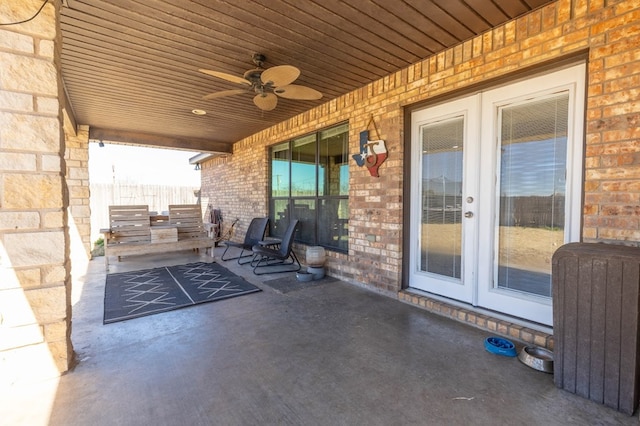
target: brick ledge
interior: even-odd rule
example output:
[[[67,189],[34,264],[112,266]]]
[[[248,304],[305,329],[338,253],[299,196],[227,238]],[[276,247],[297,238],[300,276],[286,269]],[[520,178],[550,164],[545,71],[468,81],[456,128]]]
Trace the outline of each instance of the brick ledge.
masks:
[[[420,294],[412,292],[406,288],[398,292],[398,299],[401,301],[440,315],[465,323],[469,324],[481,329],[493,332],[508,338],[516,339],[523,343],[545,348],[549,350],[553,351],[554,341],[554,336],[541,331],[516,324],[511,322],[496,318],[451,304]]]

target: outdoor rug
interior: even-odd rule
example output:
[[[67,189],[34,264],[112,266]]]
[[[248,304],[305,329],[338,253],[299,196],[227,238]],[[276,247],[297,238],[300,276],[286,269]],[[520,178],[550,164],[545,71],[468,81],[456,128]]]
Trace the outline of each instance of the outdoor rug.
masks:
[[[263,282],[262,284],[270,288],[279,293],[283,294],[299,290],[317,287],[326,284],[337,282],[340,280],[327,276],[321,279],[307,282],[302,282],[298,281],[295,274],[287,274],[287,275]]]
[[[224,299],[260,291],[260,289],[216,263],[206,263],[200,262],[185,265],[181,265],[120,273],[108,274],[106,278],[104,305],[104,324],[110,323],[173,310],[192,305]]]

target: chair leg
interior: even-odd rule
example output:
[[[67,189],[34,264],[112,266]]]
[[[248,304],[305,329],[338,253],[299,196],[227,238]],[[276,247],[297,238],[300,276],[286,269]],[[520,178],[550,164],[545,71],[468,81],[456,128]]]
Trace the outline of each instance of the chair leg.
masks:
[[[253,261],[253,257],[254,257],[253,253],[250,253],[244,256],[244,252],[247,251],[245,248],[237,247],[241,249],[241,251],[239,256],[225,258],[225,255],[231,246],[227,245],[225,249],[220,258],[220,259],[224,261],[235,260],[237,259],[239,265],[241,265],[249,263]],[[241,262],[240,259],[247,258],[247,257],[251,257],[252,259],[248,262]]]
[[[296,272],[300,270],[301,269],[301,265],[294,251],[291,251],[290,257],[292,258],[292,264],[295,263],[297,264],[297,267]]]
[[[229,245],[226,245],[224,252],[222,254],[220,259],[224,261],[231,260],[232,258],[225,259],[224,257],[230,247]]]
[[[284,259],[271,258],[267,256],[261,256],[254,265],[253,272],[256,275],[261,275],[265,274],[274,273],[296,272],[301,269],[301,265],[297,257],[293,251],[291,251],[290,255]],[[283,266],[287,266],[289,265],[296,265],[292,268],[288,268],[284,270],[277,268]],[[258,272],[258,268],[268,268],[270,269],[263,272]],[[285,262],[289,259],[292,259],[288,262]],[[277,261],[272,263],[271,261]],[[261,263],[264,261],[264,264]]]
[[[252,253],[243,256],[242,254],[244,253],[244,248],[241,252],[240,256],[238,257],[237,262],[239,265],[252,264],[254,260],[256,255]],[[250,260],[241,262],[241,259],[246,258],[248,257],[252,257],[251,258]]]

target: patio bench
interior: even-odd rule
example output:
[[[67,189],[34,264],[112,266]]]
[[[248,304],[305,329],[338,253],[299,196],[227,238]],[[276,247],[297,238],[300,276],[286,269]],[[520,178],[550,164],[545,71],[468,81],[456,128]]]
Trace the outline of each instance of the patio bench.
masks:
[[[206,233],[202,220],[200,206],[196,205],[169,205],[169,224],[154,225],[149,214],[148,206],[144,205],[109,206],[109,215],[110,227],[99,231],[104,234],[105,266],[108,270],[110,256],[117,256],[119,262],[122,256],[163,253],[173,251],[204,248],[209,249],[212,257],[214,242]]]

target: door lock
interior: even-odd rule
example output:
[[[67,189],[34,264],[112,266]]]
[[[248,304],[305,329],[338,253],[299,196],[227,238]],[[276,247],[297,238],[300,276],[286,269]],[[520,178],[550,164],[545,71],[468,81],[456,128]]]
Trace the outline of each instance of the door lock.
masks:
[[[472,213],[474,212],[468,211],[464,213],[464,216],[467,218],[472,218],[474,214]]]

